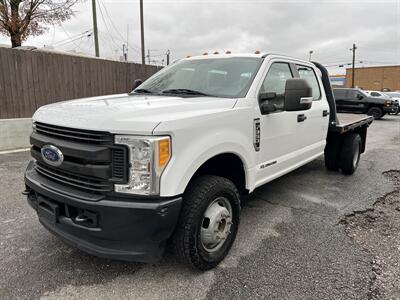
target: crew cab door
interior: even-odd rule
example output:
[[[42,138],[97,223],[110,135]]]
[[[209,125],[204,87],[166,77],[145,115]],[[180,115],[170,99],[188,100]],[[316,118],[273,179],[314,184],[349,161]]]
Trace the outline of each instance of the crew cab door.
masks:
[[[259,186],[292,170],[323,153],[326,141],[329,108],[323,92],[321,88],[320,80],[315,79],[319,97],[313,103],[311,109],[302,111],[283,111],[284,97],[286,81],[291,78],[300,77],[298,67],[295,63],[287,61],[272,61],[268,67],[262,84],[259,89],[259,93],[276,93],[276,98],[268,101],[276,105],[277,111],[266,114],[262,114],[259,110],[259,126],[260,141],[257,156],[256,186]],[[303,74],[303,78],[311,74]]]
[[[313,67],[300,64],[296,64],[297,75],[296,77],[306,80],[312,89],[312,93],[313,101],[311,109],[305,112],[307,119],[301,124],[299,124],[299,133],[302,137],[303,147],[314,147],[316,150],[310,150],[310,155],[314,155],[321,151],[321,145],[325,145],[329,123],[329,105],[324,92],[322,83],[317,69]]]

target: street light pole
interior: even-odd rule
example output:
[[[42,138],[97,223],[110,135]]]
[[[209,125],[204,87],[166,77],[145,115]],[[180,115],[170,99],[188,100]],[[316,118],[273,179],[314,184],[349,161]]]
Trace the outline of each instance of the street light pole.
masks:
[[[143,0],[140,0],[140,13],[141,31],[141,49],[142,63],[144,66],[145,62],[145,51],[144,34],[144,25],[143,8]]]
[[[310,50],[309,53],[309,61],[311,61],[312,54],[315,52],[312,50]]]
[[[97,21],[96,4],[96,0],[92,0],[93,21],[94,35],[95,49],[95,53],[96,57],[98,57],[100,56],[99,47],[99,41],[98,34]]]

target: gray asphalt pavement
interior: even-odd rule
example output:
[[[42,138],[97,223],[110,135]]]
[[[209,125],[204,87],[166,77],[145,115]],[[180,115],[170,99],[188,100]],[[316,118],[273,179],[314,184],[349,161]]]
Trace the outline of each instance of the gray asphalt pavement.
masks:
[[[193,271],[175,262],[174,257],[168,253],[161,262],[154,264],[127,263],[96,258],[68,246],[46,231],[39,223],[35,214],[21,194],[23,188],[23,173],[29,159],[28,152],[0,155],[0,299],[204,299],[242,299],[251,298],[288,299],[367,299],[373,278],[372,269],[373,258],[349,238],[340,222],[345,215],[371,207],[377,199],[394,190],[393,182],[381,173],[390,170],[400,170],[400,116],[386,118],[374,122],[369,130],[367,151],[362,157],[359,168],[352,177],[324,170],[323,158],[316,160],[288,175],[276,180],[257,190],[250,198],[243,209],[240,230],[233,248],[225,261],[214,270],[203,273]]]

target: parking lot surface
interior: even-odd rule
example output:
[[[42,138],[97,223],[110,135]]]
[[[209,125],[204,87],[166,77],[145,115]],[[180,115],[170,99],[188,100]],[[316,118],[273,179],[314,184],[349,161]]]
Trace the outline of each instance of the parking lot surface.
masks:
[[[0,299],[193,299],[242,299],[251,298],[288,299],[365,299],[375,297],[371,290],[378,284],[374,270],[374,255],[348,234],[355,232],[343,226],[343,220],[352,213],[360,214],[373,206],[377,200],[390,193],[391,197],[398,197],[393,192],[396,188],[395,183],[386,175],[386,171],[400,170],[400,116],[391,117],[385,116],[383,120],[375,121],[370,128],[367,140],[367,151],[362,157],[359,168],[352,177],[325,170],[322,157],[293,172],[258,189],[244,205],[239,233],[229,256],[216,269],[203,273],[194,271],[175,262],[173,255],[168,253],[162,261],[154,264],[127,263],[96,258],[66,245],[56,237],[46,231],[39,223],[35,214],[21,194],[24,188],[23,173],[29,159],[29,152],[0,155]]]

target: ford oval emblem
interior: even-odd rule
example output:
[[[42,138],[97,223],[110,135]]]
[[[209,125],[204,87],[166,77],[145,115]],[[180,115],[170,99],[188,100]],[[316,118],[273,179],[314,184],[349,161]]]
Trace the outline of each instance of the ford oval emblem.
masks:
[[[64,160],[64,156],[62,152],[56,147],[52,145],[46,145],[41,148],[41,154],[44,161],[48,164],[52,166],[60,166]]]

